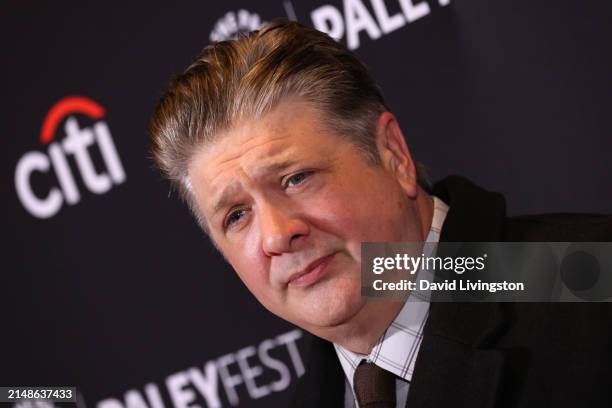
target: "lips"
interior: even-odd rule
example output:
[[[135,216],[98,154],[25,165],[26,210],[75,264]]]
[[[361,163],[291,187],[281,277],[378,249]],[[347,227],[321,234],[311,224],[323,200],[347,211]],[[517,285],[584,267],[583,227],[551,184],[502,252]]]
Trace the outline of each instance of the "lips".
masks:
[[[301,271],[290,276],[287,285],[293,287],[306,287],[312,285],[321,279],[326,273],[328,268],[327,267],[335,254],[330,254],[330,255],[320,258],[312,262],[305,268]]]

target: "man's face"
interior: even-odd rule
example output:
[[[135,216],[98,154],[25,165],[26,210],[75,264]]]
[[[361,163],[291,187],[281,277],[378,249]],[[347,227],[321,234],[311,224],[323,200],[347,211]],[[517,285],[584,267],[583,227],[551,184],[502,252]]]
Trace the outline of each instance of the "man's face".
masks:
[[[371,164],[354,145],[321,124],[320,114],[307,103],[293,100],[284,103],[258,121],[239,123],[196,154],[189,168],[189,176],[198,206],[208,225],[212,239],[249,289],[264,306],[276,315],[316,334],[347,322],[364,308],[360,295],[360,245],[362,241],[413,241],[419,239],[413,205],[395,175],[386,167]]]

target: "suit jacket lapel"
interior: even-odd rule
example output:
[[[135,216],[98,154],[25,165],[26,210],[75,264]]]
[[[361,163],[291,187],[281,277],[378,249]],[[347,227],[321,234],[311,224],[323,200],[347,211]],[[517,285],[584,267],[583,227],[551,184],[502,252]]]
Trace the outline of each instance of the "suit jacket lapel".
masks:
[[[500,305],[495,303],[440,303],[432,302],[430,311],[409,392],[407,407],[455,407],[485,408],[494,406],[502,371],[503,357],[501,352],[487,348],[487,344],[503,329],[503,317]],[[451,206],[440,234],[442,242],[483,242],[502,241],[504,232],[505,202],[501,194],[486,192],[462,177],[450,177],[434,186],[434,194]]]
[[[433,408],[440,407],[458,407],[486,408],[494,405],[503,363],[503,356],[498,350],[486,350],[486,345],[501,326],[501,321],[498,304],[474,303],[432,303],[428,320],[410,386],[407,404],[408,408],[421,407]]]

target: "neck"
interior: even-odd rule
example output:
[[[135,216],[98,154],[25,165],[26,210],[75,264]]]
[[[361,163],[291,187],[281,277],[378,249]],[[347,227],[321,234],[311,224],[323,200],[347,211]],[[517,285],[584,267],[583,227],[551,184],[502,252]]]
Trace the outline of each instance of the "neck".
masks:
[[[368,355],[395,318],[403,306],[405,302],[391,301],[372,301],[363,303],[361,310],[351,319],[340,327],[336,327],[333,334],[321,336],[353,352]],[[420,232],[420,241],[425,241],[431,227],[434,209],[433,199],[430,195],[420,190],[415,203],[416,216],[417,224],[412,227]]]
[[[361,311],[346,326],[344,331],[334,336],[330,340],[346,349],[356,353],[365,354],[369,354],[385,331],[402,308],[404,302],[378,301],[363,304]]]
[[[419,219],[421,222],[422,241],[426,240],[430,230],[433,221],[434,207],[434,203],[433,196],[429,195],[419,187],[419,193],[416,204],[419,215]]]

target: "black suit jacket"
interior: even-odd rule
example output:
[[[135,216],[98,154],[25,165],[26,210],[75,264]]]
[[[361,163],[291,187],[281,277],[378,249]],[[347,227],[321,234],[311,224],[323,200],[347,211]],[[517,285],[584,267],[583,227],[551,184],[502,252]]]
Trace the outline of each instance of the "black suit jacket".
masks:
[[[612,407],[612,308],[609,303],[435,303],[431,306],[409,391],[407,408],[469,407],[474,408],[503,407]],[[505,214],[505,200],[500,194],[485,191],[463,178],[455,176],[447,178],[434,186],[434,194],[450,205],[441,234],[441,241],[452,242],[535,241],[610,241],[612,236],[612,216],[562,214],[508,218]],[[307,370],[298,383],[291,407],[343,407],[345,386],[344,374],[331,343],[313,336]]]

